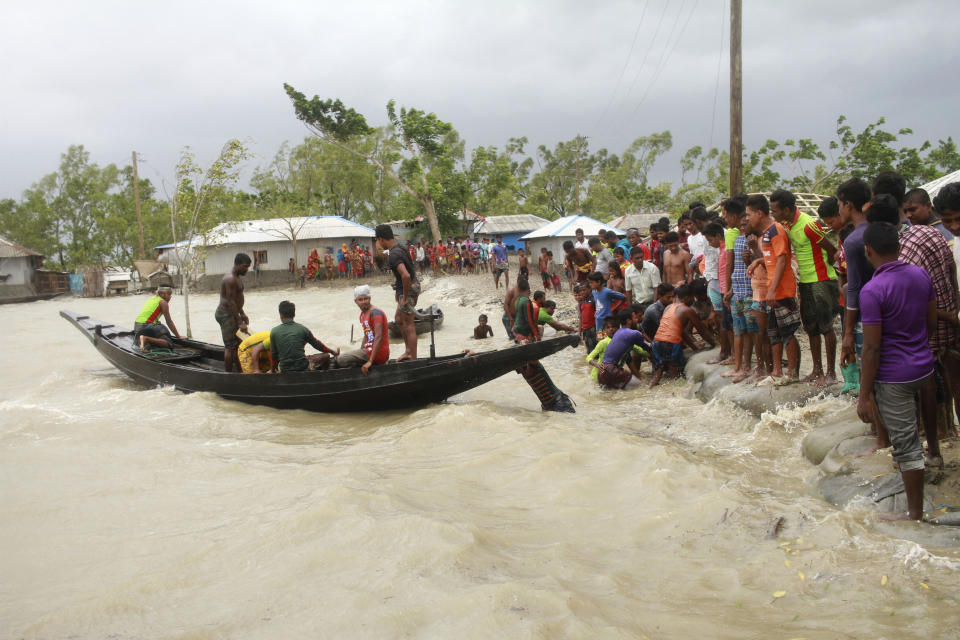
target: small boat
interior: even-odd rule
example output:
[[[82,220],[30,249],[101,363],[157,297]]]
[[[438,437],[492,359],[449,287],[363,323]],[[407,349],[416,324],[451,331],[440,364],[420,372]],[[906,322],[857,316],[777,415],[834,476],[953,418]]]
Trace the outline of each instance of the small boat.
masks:
[[[433,329],[436,330],[442,326],[443,320],[443,313],[437,305],[433,304],[428,309],[417,309],[414,315],[415,330],[418,335],[431,332],[431,317],[433,320]],[[402,338],[399,327],[395,322],[391,321],[388,325],[389,331],[389,337],[397,339]]]
[[[211,392],[231,400],[284,409],[299,409],[322,412],[348,412],[412,408],[442,401],[516,370],[526,363],[538,360],[579,342],[578,335],[565,335],[526,345],[470,354],[463,353],[401,362],[391,361],[384,365],[373,367],[365,377],[359,368],[268,374],[227,373],[223,369],[223,347],[188,339],[176,339],[172,350],[163,350],[157,353],[143,352],[133,343],[133,331],[65,310],[59,314],[80,330],[109,362],[140,384],[147,387],[171,386],[182,392]]]

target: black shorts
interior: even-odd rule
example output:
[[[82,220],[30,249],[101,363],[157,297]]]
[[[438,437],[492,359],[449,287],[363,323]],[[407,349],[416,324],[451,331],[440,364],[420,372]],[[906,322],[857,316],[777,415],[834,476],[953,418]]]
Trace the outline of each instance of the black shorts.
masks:
[[[215,318],[221,328],[222,340],[225,348],[229,349],[238,347],[241,341],[236,335],[237,331],[240,329],[235,316],[231,313],[219,310],[215,312]]]
[[[833,328],[834,319],[840,314],[841,310],[839,302],[839,289],[837,279],[811,283],[799,283],[800,305],[800,311],[803,328],[810,335],[823,335],[829,333]]]
[[[172,341],[173,339],[169,331],[164,325],[157,323],[135,323],[134,328],[134,342],[136,343],[141,335],[166,341],[169,349],[173,347]]]

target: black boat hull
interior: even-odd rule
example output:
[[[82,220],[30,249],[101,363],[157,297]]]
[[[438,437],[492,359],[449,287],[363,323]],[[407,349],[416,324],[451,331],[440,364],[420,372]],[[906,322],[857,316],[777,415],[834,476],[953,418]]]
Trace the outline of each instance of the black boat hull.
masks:
[[[277,408],[329,412],[367,411],[412,408],[442,401],[516,370],[523,363],[545,357],[578,343],[578,336],[567,335],[527,345],[468,355],[459,354],[399,363],[395,362],[372,368],[367,377],[358,369],[338,369],[327,371],[274,374],[249,374],[227,373],[222,370],[223,347],[190,340],[178,340],[176,346],[196,350],[197,356],[188,360],[167,362],[150,359],[133,349],[132,331],[67,311],[60,311],[61,315],[86,335],[104,358],[139,384],[146,387],[171,386],[183,392],[213,392],[227,399]]]

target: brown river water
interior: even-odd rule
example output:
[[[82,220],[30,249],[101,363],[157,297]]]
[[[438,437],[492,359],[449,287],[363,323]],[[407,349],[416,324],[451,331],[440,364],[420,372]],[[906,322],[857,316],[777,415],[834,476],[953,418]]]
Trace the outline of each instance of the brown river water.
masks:
[[[0,306],[0,323],[7,342],[0,377],[0,638],[872,638],[958,638],[959,551],[923,547],[879,532],[874,512],[862,506],[837,511],[812,492],[816,471],[798,452],[803,435],[845,405],[835,398],[754,419],[731,408],[688,398],[686,383],[677,380],[654,390],[601,391],[588,379],[583,350],[568,349],[543,361],[556,384],[576,400],[578,414],[543,414],[533,393],[515,373],[437,405],[414,411],[330,415],[252,407],[211,396],[137,387],[105,361],[81,334],[57,315],[62,307],[130,326],[145,297],[73,299]],[[428,282],[420,303],[439,302],[447,318],[437,337],[438,354],[505,345],[491,281],[477,276]],[[288,297],[298,304],[297,318],[329,344],[346,346],[358,313],[348,288],[249,292],[246,308],[256,331],[275,325],[277,302]],[[191,297],[195,338],[219,342],[213,294]],[[481,345],[468,338],[480,312],[489,312],[496,337]],[[376,285],[372,299],[392,316],[394,305],[389,287]],[[184,331],[182,297],[173,297],[174,319]],[[786,519],[778,537],[767,536],[779,517]],[[573,309],[567,293],[557,297],[562,309]]]

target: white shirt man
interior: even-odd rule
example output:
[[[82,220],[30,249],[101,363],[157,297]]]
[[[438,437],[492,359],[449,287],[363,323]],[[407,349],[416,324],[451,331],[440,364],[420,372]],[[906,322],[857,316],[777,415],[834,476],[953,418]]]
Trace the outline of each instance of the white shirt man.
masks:
[[[627,294],[628,303],[651,303],[656,295],[656,288],[661,282],[659,270],[651,262],[643,260],[642,251],[631,256],[631,263],[624,272],[625,286]]]

